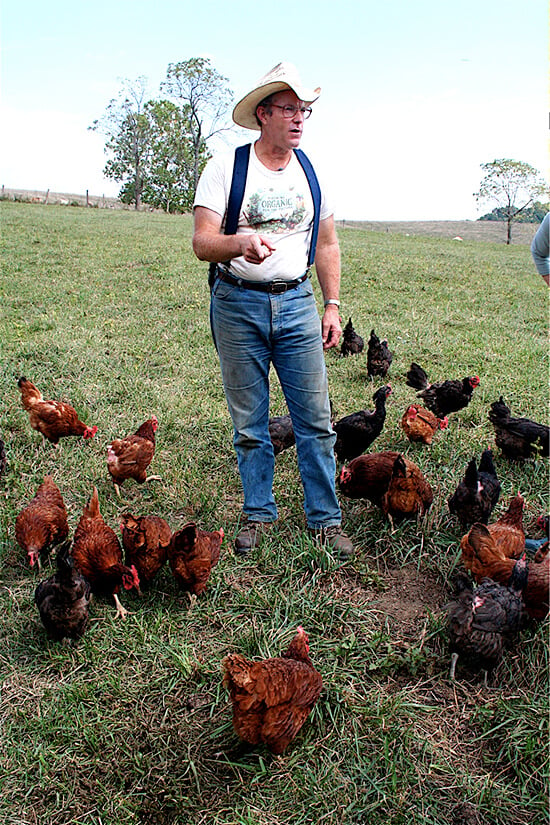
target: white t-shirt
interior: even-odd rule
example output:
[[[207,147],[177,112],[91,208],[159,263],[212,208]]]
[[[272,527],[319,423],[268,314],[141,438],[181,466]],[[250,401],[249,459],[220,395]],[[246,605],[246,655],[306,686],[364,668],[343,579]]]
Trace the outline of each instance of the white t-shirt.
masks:
[[[289,280],[297,279],[306,271],[314,215],[313,202],[306,176],[294,153],[287,167],[281,171],[273,171],[264,166],[258,159],[252,145],[244,195],[238,222],[237,234],[254,232],[266,236],[277,249],[259,265],[248,264],[242,256],[232,259],[230,269],[236,276],[255,281],[270,281],[275,278]],[[195,197],[194,205],[208,208],[225,218],[231,184],[234,160],[234,151],[221,153],[209,160],[200,178]],[[321,221],[333,214],[327,204],[321,187],[322,197],[320,215]]]

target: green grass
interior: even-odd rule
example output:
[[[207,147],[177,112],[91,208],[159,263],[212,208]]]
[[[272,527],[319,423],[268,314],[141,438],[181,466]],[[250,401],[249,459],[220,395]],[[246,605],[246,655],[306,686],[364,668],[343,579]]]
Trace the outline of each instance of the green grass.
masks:
[[[1,350],[1,434],[8,452],[8,472],[1,481],[0,608],[2,612],[0,659],[2,739],[0,821],[15,825],[138,825],[297,825],[314,821],[328,825],[486,823],[542,823],[548,805],[548,623],[527,629],[484,689],[481,679],[464,671],[450,684],[444,612],[461,533],[445,506],[469,459],[495,440],[487,418],[488,405],[502,394],[515,413],[546,421],[548,403],[547,288],[534,270],[527,246],[443,240],[339,229],[343,260],[342,312],[367,339],[372,327],[394,350],[386,426],[372,449],[399,448],[422,467],[436,491],[433,509],[423,524],[405,523],[392,532],[378,510],[357,501],[341,500],[346,525],[358,549],[354,561],[341,565],[315,550],[303,531],[302,493],[293,450],[278,457],[275,484],[281,519],[260,552],[242,561],[230,552],[240,515],[241,495],[217,361],[209,330],[206,265],[193,258],[190,217],[2,203]],[[167,567],[144,598],[121,597],[132,614],[120,622],[106,599],[93,602],[91,628],[78,645],[66,648],[47,640],[32,599],[38,579],[14,539],[15,517],[50,471],[63,493],[73,530],[94,484],[98,486],[102,514],[115,530],[120,512],[160,514],[175,529],[188,520],[227,532],[220,562],[193,611],[176,591]],[[325,688],[309,720],[285,755],[275,758],[262,748],[244,752],[232,729],[230,707],[221,684],[220,659],[233,650],[255,657],[279,654],[299,623],[305,626]],[[471,402],[427,448],[408,444],[398,422],[415,393],[405,385],[405,373],[413,359],[424,366],[433,380],[476,373],[482,380]],[[31,430],[15,382],[24,373],[49,397],[70,399],[85,422],[100,427],[93,442],[65,438],[58,453]],[[163,479],[143,487],[127,481],[118,501],[106,473],[106,446],[112,437],[130,432],[154,412],[160,421],[152,471]],[[503,492],[496,516],[518,488],[527,499],[526,528],[548,509],[548,461],[511,464],[494,450]],[[371,404],[376,384],[367,382],[365,357],[344,359],[327,352],[330,391],[336,417]],[[272,396],[273,414],[286,411],[275,377]]]

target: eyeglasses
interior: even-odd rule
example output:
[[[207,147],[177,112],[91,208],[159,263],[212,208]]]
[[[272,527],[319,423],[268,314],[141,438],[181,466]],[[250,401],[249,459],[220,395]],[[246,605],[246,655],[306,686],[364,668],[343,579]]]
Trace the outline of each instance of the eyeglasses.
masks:
[[[282,114],[283,118],[288,119],[292,119],[299,112],[303,115],[304,119],[308,119],[312,113],[312,107],[300,107],[293,105],[283,105],[271,103],[270,102],[269,106],[278,108],[282,110]]]

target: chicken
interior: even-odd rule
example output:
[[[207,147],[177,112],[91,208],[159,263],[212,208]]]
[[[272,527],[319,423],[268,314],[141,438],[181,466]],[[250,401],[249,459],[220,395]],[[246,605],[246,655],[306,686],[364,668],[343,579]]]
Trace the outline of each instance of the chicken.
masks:
[[[343,333],[343,338],[341,348],[341,354],[344,358],[351,354],[360,354],[364,348],[364,340],[356,331],[353,326],[351,316],[348,322],[344,328]]]
[[[446,380],[439,383],[429,384],[426,372],[417,364],[413,362],[406,376],[406,384],[418,390],[417,396],[423,399],[426,406],[438,417],[442,418],[465,407],[470,403],[474,389],[480,384],[479,376],[470,376],[462,379]]]
[[[288,414],[283,416],[275,416],[270,418],[268,426],[270,438],[272,443],[275,456],[284,450],[292,447],[295,443],[295,436],[291,416]]]
[[[309,645],[307,635],[302,627],[298,627],[297,632],[286,652],[282,656],[251,662],[239,654],[230,654],[221,662],[224,671],[223,684],[229,692],[233,707],[233,724],[235,732],[246,742],[252,745],[264,744],[273,754],[281,754],[297,735],[319,697],[323,685],[321,675],[314,667],[309,656]]]
[[[190,593],[191,604],[195,602],[196,597],[204,591],[212,569],[218,562],[224,533],[223,529],[210,532],[199,529],[194,522],[189,522],[179,530],[173,533],[168,552],[168,559],[175,579],[180,589]]]
[[[509,584],[502,584],[485,577],[479,586],[475,587],[466,575],[459,577],[457,584],[457,594],[454,600],[447,606],[450,648],[452,653],[450,678],[454,680],[456,664],[460,656],[474,669],[482,668],[485,672],[485,684],[487,680],[487,672],[492,670],[501,660],[505,646],[511,645],[524,625],[526,617],[522,596],[527,582],[527,564],[524,555],[521,560],[514,562],[509,578]]]
[[[462,562],[466,569],[470,570],[476,581],[481,581],[485,576],[504,584],[508,583],[517,560],[507,555],[503,546],[499,546],[490,531],[490,527],[476,523],[471,528],[468,534],[461,540]],[[550,572],[550,554],[546,553],[539,561],[529,561],[528,566],[528,573],[527,584],[523,593],[523,597],[527,613],[533,619],[541,620],[548,614],[549,604]]]
[[[338,485],[341,492],[344,496],[355,499],[360,498],[367,499],[377,506],[381,506],[383,497],[389,486],[394,464],[399,454],[393,450],[361,455],[350,461],[348,465],[343,467],[338,478]]]
[[[82,436],[86,439],[93,438],[97,432],[97,426],[89,427],[80,420],[76,411],[70,404],[61,401],[45,400],[41,393],[31,381],[23,376],[18,379],[18,385],[21,392],[22,405],[29,414],[31,427],[40,433],[57,448],[60,438],[70,436]]]
[[[91,588],[89,582],[75,568],[70,552],[70,542],[65,542],[58,551],[56,560],[57,572],[39,584],[35,591],[35,601],[43,624],[49,636],[58,642],[67,639],[77,640],[82,637],[89,626],[89,606],[91,598]]]
[[[417,404],[411,404],[407,409],[403,415],[401,421],[401,425],[409,441],[427,445],[431,445],[435,433],[440,429],[442,430],[448,427],[448,417],[439,418],[429,410]]]
[[[43,483],[39,487],[34,497],[19,513],[16,519],[15,531],[16,539],[23,550],[27,553],[31,568],[36,563],[40,571],[43,558],[48,554],[52,547],[66,539],[69,532],[67,513],[61,492],[56,485],[51,475],[45,475]]]
[[[421,516],[430,508],[433,501],[433,490],[419,468],[412,462],[405,459],[402,455],[398,455],[394,462],[388,487],[381,501],[382,510],[392,524],[394,519]]]
[[[512,418],[510,409],[505,403],[501,395],[499,401],[492,403],[488,416],[495,430],[495,440],[496,444],[508,458],[522,460],[536,455],[549,456],[550,427],[527,418]]]
[[[107,446],[107,467],[113,481],[116,493],[120,496],[119,486],[127,479],[131,478],[139,483],[160,478],[156,476],[147,477],[146,471],[154,457],[155,449],[155,433],[158,427],[158,419],[154,415],[138,428],[135,433],[124,438],[114,440]]]
[[[128,612],[122,605],[118,597],[118,592],[121,585],[126,591],[135,588],[139,591],[139,577],[135,566],[124,566],[121,545],[113,529],[105,523],[99,509],[98,490],[94,487],[92,495],[84,509],[74,535],[72,550],[72,555],[75,565],[90,583],[93,593],[97,595],[112,595],[115,603],[117,617],[125,618]]]
[[[466,469],[464,479],[460,482],[452,496],[448,500],[449,511],[458,517],[463,530],[477,521],[487,525],[490,516],[499,499],[501,487],[493,462],[491,450],[483,450],[478,469],[475,458],[471,459]]]
[[[365,409],[345,416],[333,425],[337,436],[334,450],[339,462],[350,460],[362,454],[382,432],[386,416],[386,399],[391,393],[391,386],[387,385],[377,390],[373,396],[375,407],[374,411]]]
[[[393,359],[393,355],[388,346],[387,339],[380,341],[372,328],[370,335],[367,352],[367,373],[369,377],[380,376],[385,378]]]
[[[168,554],[168,548],[171,540],[172,532],[167,522],[162,518],[155,516],[146,516],[136,517],[129,513],[121,515],[120,526],[122,537],[122,543],[125,553],[125,564],[129,567],[134,566],[139,574],[140,588],[147,589],[166,561]]]
[[[433,498],[432,489],[418,466],[395,451],[385,451],[378,453],[371,453],[359,456],[343,467],[338,481],[339,489],[344,496],[351,498],[365,498],[381,508],[391,522],[394,517],[400,518],[424,513],[431,505]]]

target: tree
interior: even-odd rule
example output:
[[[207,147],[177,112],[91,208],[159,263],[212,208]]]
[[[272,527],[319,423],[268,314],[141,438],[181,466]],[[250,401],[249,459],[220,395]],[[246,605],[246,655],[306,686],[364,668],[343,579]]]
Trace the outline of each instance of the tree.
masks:
[[[232,128],[227,122],[227,113],[234,97],[227,85],[228,80],[216,71],[208,58],[193,58],[183,62],[169,64],[166,79],[161,85],[162,90],[171,98],[178,102],[182,117],[186,123],[191,144],[193,164],[193,197],[197,186],[201,170],[201,161],[205,158],[207,141],[214,136]]]
[[[145,112],[149,122],[150,152],[147,168],[144,173],[143,201],[155,207],[163,209],[168,212],[182,212],[191,210],[195,191],[194,180],[195,160],[188,128],[188,123],[178,106],[168,100],[152,101],[146,103]],[[199,169],[201,172],[207,159],[206,146],[199,152]]]
[[[539,198],[543,197],[548,198],[549,187],[538,171],[534,167],[527,163],[510,159],[496,159],[489,163],[480,164],[486,175],[481,181],[480,190],[473,195],[478,203],[495,202],[500,210],[507,225],[507,244],[511,243],[512,222],[519,220],[520,215]]]
[[[145,101],[147,81],[144,77],[140,77],[135,81],[125,80],[117,98],[112,99],[108,105],[104,117],[94,121],[90,129],[105,134],[107,138],[105,152],[112,154],[104,169],[105,176],[123,184],[119,196],[123,202],[135,204],[136,210],[140,208],[144,185],[144,175],[151,149],[149,120],[145,111]]]

